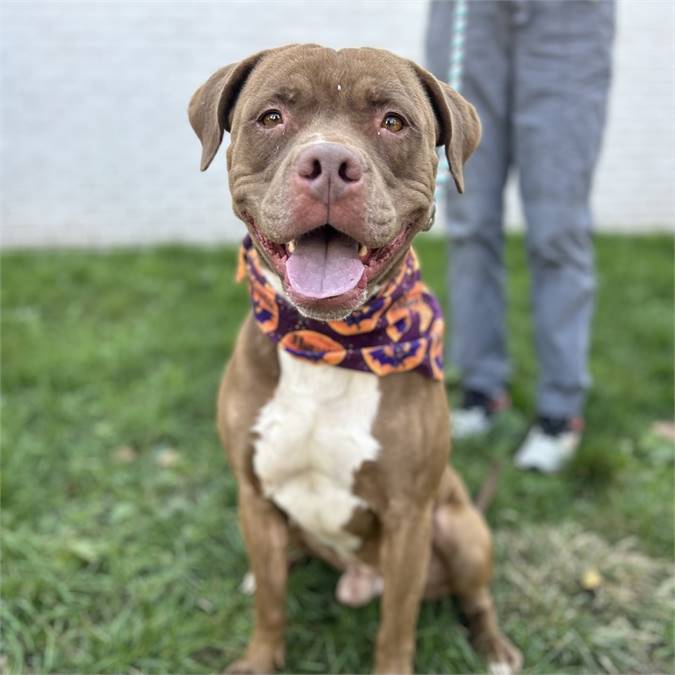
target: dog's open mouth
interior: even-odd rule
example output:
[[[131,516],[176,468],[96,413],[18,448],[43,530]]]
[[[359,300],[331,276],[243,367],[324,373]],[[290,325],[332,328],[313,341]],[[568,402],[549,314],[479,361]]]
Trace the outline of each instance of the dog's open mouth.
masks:
[[[412,226],[404,227],[392,241],[383,247],[370,249],[353,238],[326,224],[284,244],[278,244],[265,237],[254,222],[250,219],[251,232],[256,243],[273,269],[283,281],[284,289],[293,302],[301,306],[318,308],[357,307],[366,300],[368,284],[378,279],[409,240]]]
[[[288,257],[285,262],[285,280],[290,291],[309,300],[314,301],[341,296],[366,285],[366,269],[360,254],[364,253],[356,240],[337,231],[329,225],[324,225],[290,242],[286,247]]]

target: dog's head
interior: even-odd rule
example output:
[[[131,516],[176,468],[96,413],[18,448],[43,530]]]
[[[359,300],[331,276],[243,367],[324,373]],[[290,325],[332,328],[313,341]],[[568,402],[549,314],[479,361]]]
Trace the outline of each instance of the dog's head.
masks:
[[[246,224],[256,247],[270,270],[280,278],[284,294],[303,314],[322,320],[342,319],[360,306],[400,263],[417,231],[427,228],[432,220],[437,146],[443,145],[457,190],[463,191],[463,164],[479,142],[480,126],[475,110],[458,93],[415,64],[383,50],[369,48],[334,50],[312,45],[294,45],[261,52],[217,71],[195,92],[189,106],[189,119],[203,146],[201,170],[208,168],[221,143],[224,131],[231,133],[227,161],[234,211]]]

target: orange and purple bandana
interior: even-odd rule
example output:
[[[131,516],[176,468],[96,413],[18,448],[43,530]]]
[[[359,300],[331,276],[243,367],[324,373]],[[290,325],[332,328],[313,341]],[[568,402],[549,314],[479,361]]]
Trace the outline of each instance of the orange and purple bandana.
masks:
[[[438,380],[443,380],[443,345],[444,323],[438,300],[422,282],[418,262],[414,250],[410,250],[396,275],[361,307],[343,320],[323,322],[302,316],[285,298],[276,292],[265,278],[255,249],[248,235],[241,246],[237,282],[248,276],[253,313],[259,327],[268,337],[293,356],[314,362],[373,373],[379,376],[416,370],[428,377]]]

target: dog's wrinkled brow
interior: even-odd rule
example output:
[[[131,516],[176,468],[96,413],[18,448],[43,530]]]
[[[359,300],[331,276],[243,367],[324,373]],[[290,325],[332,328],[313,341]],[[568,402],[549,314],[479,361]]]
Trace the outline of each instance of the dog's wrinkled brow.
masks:
[[[410,93],[402,83],[396,79],[392,78],[381,80],[370,77],[366,77],[354,83],[354,92],[347,92],[353,94],[352,99],[359,108],[391,108],[398,109],[410,107],[411,99]]]
[[[301,104],[307,97],[309,92],[311,92],[311,83],[308,77],[301,74],[296,74],[282,82],[272,81],[269,77],[251,93],[249,105],[254,109],[267,105],[275,104],[290,106]]]
[[[369,86],[364,92],[364,99],[371,107],[381,107],[389,105],[399,105],[407,99],[405,90],[401,87],[397,86],[385,87],[378,87]]]
[[[275,90],[267,97],[288,105],[295,103],[302,97],[302,93],[299,87],[284,85]]]

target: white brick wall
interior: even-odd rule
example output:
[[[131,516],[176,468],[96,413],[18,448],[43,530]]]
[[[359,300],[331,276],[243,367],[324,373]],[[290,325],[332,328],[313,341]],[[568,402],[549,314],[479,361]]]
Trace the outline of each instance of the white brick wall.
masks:
[[[213,242],[237,238],[242,230],[230,211],[222,154],[206,174],[198,173],[199,145],[187,122],[185,110],[191,92],[216,68],[261,48],[292,42],[314,41],[334,47],[368,45],[388,48],[408,57],[420,60],[427,2],[382,0],[227,2],[3,2],[2,11],[2,245],[103,245],[168,241]],[[599,229],[637,230],[672,227],[675,222],[674,180],[675,170],[675,61],[673,4],[665,1],[620,0],[615,82],[604,151],[597,176],[594,206]],[[509,221],[521,220],[512,202]]]

